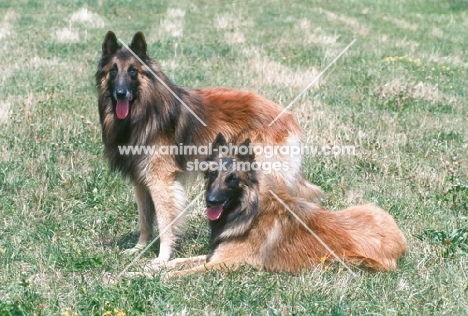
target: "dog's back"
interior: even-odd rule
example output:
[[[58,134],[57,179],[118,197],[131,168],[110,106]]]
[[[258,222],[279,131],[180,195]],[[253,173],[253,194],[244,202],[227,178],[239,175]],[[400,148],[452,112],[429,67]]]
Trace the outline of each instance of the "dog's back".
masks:
[[[361,265],[376,271],[386,271],[395,269],[398,260],[408,249],[406,241],[402,233],[391,216],[381,209],[373,205],[362,205],[354,206],[338,212],[329,211],[315,204],[304,201],[283,192],[279,196],[283,203],[279,202],[271,193],[262,190],[259,205],[259,214],[249,231],[243,237],[232,239],[234,247],[226,244],[222,252],[228,253],[231,261],[233,254],[240,255],[236,260],[273,271],[296,272],[313,267],[325,261],[333,261],[337,257],[350,264]]]

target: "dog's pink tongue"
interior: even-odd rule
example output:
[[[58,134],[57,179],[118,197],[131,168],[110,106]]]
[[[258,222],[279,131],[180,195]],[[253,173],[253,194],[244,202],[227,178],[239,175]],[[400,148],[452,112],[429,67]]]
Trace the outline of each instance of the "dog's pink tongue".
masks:
[[[223,205],[222,204],[220,205],[212,206],[207,209],[206,214],[209,219],[209,220],[213,221],[219,219],[222,213],[223,209]]]
[[[125,99],[121,100],[119,98],[117,101],[116,108],[116,112],[118,119],[122,119],[121,120],[126,118],[129,112],[129,99]]]

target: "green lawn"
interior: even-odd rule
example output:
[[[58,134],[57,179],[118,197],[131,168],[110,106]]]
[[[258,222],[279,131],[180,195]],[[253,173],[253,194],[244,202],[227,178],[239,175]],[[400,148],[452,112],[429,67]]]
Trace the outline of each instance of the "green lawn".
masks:
[[[101,1],[88,5],[83,1],[20,1],[0,3],[0,315],[123,315],[170,315],[311,315],[459,315],[468,314],[468,54],[468,2],[464,0],[326,1],[189,1],[171,2]],[[391,212],[406,236],[410,249],[395,272],[372,274],[356,269],[356,277],[335,265],[296,275],[259,272],[248,267],[226,274],[213,272],[169,280],[138,278],[104,286],[104,272],[119,273],[132,259],[121,255],[120,251],[133,245],[137,238],[137,211],[131,186],[117,174],[111,173],[103,157],[94,76],[106,30],[114,30],[118,37],[129,43],[135,31],[142,30],[147,38],[150,55],[157,59],[173,82],[190,87],[224,86],[255,91],[286,107],[351,40],[358,40],[291,109],[303,127],[309,144],[355,146],[356,155],[306,157],[304,167],[308,179],[326,191],[325,207],[335,210],[357,203],[372,202]],[[202,199],[191,210],[186,232],[181,238],[177,255],[181,257],[207,253],[209,232]],[[142,263],[157,256],[158,246],[143,255]],[[201,184],[189,194],[189,199],[200,192]]]

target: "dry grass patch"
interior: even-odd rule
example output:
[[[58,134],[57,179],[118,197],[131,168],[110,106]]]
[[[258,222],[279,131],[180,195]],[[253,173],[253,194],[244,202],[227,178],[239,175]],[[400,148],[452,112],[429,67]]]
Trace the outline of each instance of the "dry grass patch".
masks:
[[[414,53],[419,46],[420,44],[419,42],[413,41],[406,38],[402,38],[404,39],[397,40],[395,43],[395,46],[401,48],[405,49],[410,53]]]
[[[249,61],[249,68],[252,74],[250,82],[256,86],[273,85],[287,87],[304,88],[318,75],[319,71],[314,67],[304,71],[295,71],[284,65],[276,61],[271,60],[268,56],[259,49],[251,48],[247,48],[243,50],[243,52]],[[312,89],[318,88],[320,80],[317,80],[311,88]]]
[[[175,38],[182,37],[184,32],[184,26],[185,10],[180,9],[176,8],[168,8],[165,18],[161,20],[160,24],[152,30],[149,37],[150,41],[156,41],[162,38]]]
[[[213,22],[214,28],[221,30],[225,30],[224,37],[227,43],[232,45],[235,44],[240,44],[246,42],[246,37],[245,32],[241,31],[240,28],[244,28],[252,25],[252,21],[241,16],[236,16],[231,13],[226,14],[221,14],[216,16]]]
[[[390,97],[401,96],[403,101],[409,99],[409,98],[417,100],[424,100],[432,102],[442,102],[453,103],[457,101],[455,97],[446,95],[446,94],[440,91],[437,85],[433,85],[429,83],[420,81],[421,82],[409,82],[404,78],[397,78],[393,80],[382,85],[377,86],[374,91],[378,95],[384,98]]]
[[[245,36],[242,32],[235,30],[237,31],[229,32],[225,33],[225,38],[227,43],[230,44],[240,44],[245,42]]]
[[[222,29],[235,28],[239,27],[241,23],[239,18],[231,14],[224,14],[220,15],[216,15],[214,22],[214,27],[218,29]]]
[[[12,24],[17,18],[17,17],[16,13],[12,10],[8,10],[0,23],[0,40],[1,40],[7,37],[12,34],[11,33]]]
[[[337,14],[329,11],[323,10],[327,17],[331,22],[339,23],[345,25],[345,26],[350,28],[353,32],[361,36],[366,36],[369,34],[370,30],[371,29],[366,26],[365,26],[355,18],[347,16],[343,14]]]
[[[388,21],[395,24],[398,28],[405,30],[408,30],[413,32],[417,30],[418,29],[418,25],[407,21],[402,19],[391,17],[384,17],[383,20]]]
[[[244,28],[253,26],[253,22],[251,18],[247,18],[247,16],[239,14],[237,16],[233,13],[224,13],[215,16],[213,23],[214,28],[221,30],[229,29],[233,29]]]
[[[98,14],[91,11],[87,8],[83,8],[73,13],[69,19],[71,22],[76,23],[82,24],[88,28],[103,28],[105,25],[104,19]]]
[[[57,42],[62,43],[76,43],[80,42],[80,37],[79,33],[77,29],[69,28],[61,28],[55,32],[55,34]]]
[[[11,104],[7,101],[0,101],[0,124],[7,124],[9,120],[9,113]]]
[[[462,56],[454,54],[453,55],[441,56],[441,55],[437,53],[426,54],[422,53],[422,58],[439,64],[443,64],[445,65],[447,64],[455,66],[460,67],[468,68],[468,62],[466,62]]]
[[[431,36],[438,38],[442,38],[444,36],[444,32],[439,28],[438,27],[434,27],[431,31],[431,33],[430,31]]]
[[[310,21],[304,18],[297,23],[294,28],[294,34],[299,37],[303,39],[305,43],[311,44],[315,44],[327,46],[335,46],[336,42],[340,35],[335,34],[331,35],[326,33],[320,26],[316,27],[312,27]]]

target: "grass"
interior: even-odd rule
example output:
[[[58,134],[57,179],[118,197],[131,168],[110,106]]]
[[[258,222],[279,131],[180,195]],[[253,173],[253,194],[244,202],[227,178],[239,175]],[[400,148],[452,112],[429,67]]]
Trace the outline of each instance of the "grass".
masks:
[[[459,0],[432,1],[310,1],[263,2],[259,1],[159,2],[102,1],[95,5],[76,0],[67,5],[59,1],[19,1],[12,3],[0,2],[0,205],[0,315],[72,315],[201,314],[336,315],[362,314],[403,315],[468,315],[467,243],[468,211],[468,105],[468,61],[466,56],[467,2]],[[119,252],[135,243],[137,224],[136,206],[129,183],[109,171],[103,156],[93,78],[104,35],[110,28],[127,43],[138,29],[147,35],[150,54],[158,60],[174,83],[191,87],[222,86],[253,90],[285,106],[355,37],[358,42],[291,109],[304,129],[308,143],[356,146],[356,156],[307,156],[304,165],[307,177],[326,191],[324,205],[334,210],[362,202],[376,203],[393,215],[409,241],[410,251],[399,264],[398,271],[384,274],[361,272],[355,278],[337,265],[296,275],[259,272],[248,267],[226,274],[212,272],[165,282],[158,277],[127,280],[112,286],[101,283],[104,272],[120,272],[131,260]],[[190,213],[187,231],[179,242],[178,257],[207,253],[208,229],[200,200]],[[143,256],[145,261],[157,256],[157,245]],[[86,21],[78,12],[86,7],[92,19]]]

